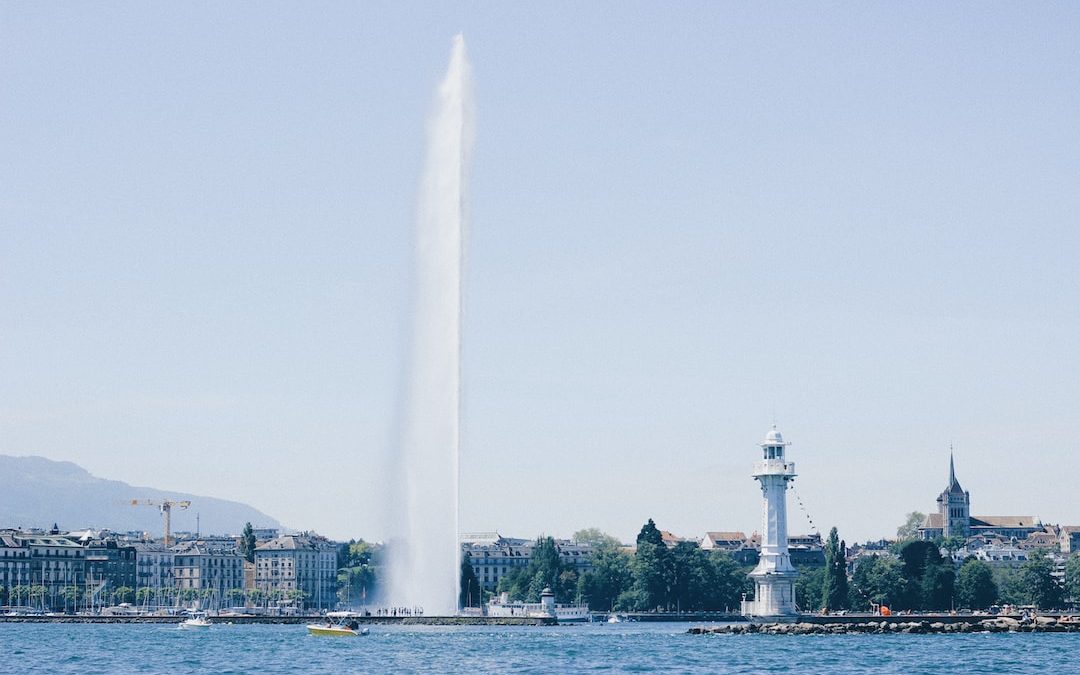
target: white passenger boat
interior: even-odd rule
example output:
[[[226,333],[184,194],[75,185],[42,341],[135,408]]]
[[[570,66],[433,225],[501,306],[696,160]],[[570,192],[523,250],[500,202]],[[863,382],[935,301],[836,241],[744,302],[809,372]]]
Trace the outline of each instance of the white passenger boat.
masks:
[[[511,602],[505,592],[492,599],[487,606],[487,615],[491,617],[553,618],[558,622],[589,621],[589,612],[587,604],[555,604],[554,595],[550,588],[545,588],[540,595],[540,603]]]

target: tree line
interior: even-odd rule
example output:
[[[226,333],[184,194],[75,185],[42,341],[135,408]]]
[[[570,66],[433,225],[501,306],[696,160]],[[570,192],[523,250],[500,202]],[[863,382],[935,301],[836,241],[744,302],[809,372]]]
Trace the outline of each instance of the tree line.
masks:
[[[1069,598],[1080,599],[1080,554],[1068,559],[1064,583],[1054,575],[1054,562],[1036,549],[1019,568],[992,567],[972,557],[958,566],[940,552],[946,542],[900,541],[878,556],[860,556],[849,572],[846,545],[833,527],[824,543],[825,567],[802,566],[796,584],[796,602],[802,611],[839,610],[868,611],[881,604],[898,611],[947,611],[953,609],[984,609],[996,604],[1033,605],[1043,608],[1064,607]],[[543,588],[551,588],[559,603],[586,602],[593,611],[737,611],[744,596],[753,598],[753,583],[746,575],[752,570],[724,552],[702,550],[695,543],[681,542],[669,549],[652,518],[639,531],[634,551],[622,546],[618,540],[593,528],[576,532],[572,541],[592,547],[591,569],[582,574],[562,561],[557,544],[551,537],[538,537],[527,565],[513,569],[499,579],[496,592],[506,592],[512,601],[537,602]],[[339,600],[355,606],[374,597],[379,586],[383,550],[360,539],[340,546],[338,565]],[[488,600],[466,554],[461,563],[460,606],[479,606]]]
[[[555,540],[541,536],[534,547],[528,565],[511,571],[498,581],[497,592],[506,592],[511,600],[537,602],[543,588],[550,588],[560,603],[577,601],[586,602],[593,611],[669,611],[736,610],[744,594],[753,588],[746,577],[748,569],[741,566],[726,553],[719,551],[704,551],[694,543],[682,542],[670,549],[651,518],[641,529],[636,539],[636,549],[632,553],[624,549],[617,540],[595,530],[580,531],[573,537],[576,543],[590,544],[593,548],[590,570],[582,574],[562,563]],[[472,566],[463,565],[463,591],[466,586]]]
[[[1069,598],[1080,599],[1080,556],[1073,556],[1067,561],[1064,584],[1054,573],[1054,562],[1041,550],[1032,550],[1026,562],[1017,568],[993,567],[974,557],[969,557],[958,566],[950,558],[941,555],[942,541],[916,541],[897,542],[890,555],[864,556],[856,562],[845,591],[837,587],[839,578],[828,562],[823,570],[804,570],[796,584],[796,598],[800,607],[833,611],[846,609],[865,611],[884,604],[894,610],[927,611],[947,611],[955,609],[981,610],[999,604],[1032,605],[1042,609],[1056,609],[1065,607]],[[828,548],[834,541],[835,527],[826,550],[827,561],[830,555]],[[838,547],[842,553],[843,542]]]

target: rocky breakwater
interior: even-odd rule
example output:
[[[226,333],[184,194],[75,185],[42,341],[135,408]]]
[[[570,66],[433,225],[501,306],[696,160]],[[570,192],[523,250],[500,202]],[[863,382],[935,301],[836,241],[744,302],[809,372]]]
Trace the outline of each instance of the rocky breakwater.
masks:
[[[974,617],[970,620],[949,622],[920,620],[869,620],[864,622],[822,623],[799,622],[795,623],[745,623],[690,628],[688,632],[692,634],[746,634],[801,635],[870,634],[934,634],[957,633],[1038,632],[1080,632],[1080,617],[1066,616],[1039,616],[1027,618],[1000,616],[984,618]]]

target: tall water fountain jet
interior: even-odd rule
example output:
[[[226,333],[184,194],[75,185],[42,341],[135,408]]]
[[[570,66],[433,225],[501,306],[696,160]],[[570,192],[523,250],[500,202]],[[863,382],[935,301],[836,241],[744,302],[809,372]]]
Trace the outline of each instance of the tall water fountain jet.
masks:
[[[473,136],[471,73],[462,34],[454,37],[449,70],[438,88],[435,107],[428,122],[426,163],[420,189],[417,219],[417,269],[413,340],[399,461],[401,476],[397,497],[398,540],[391,549],[388,602],[398,606],[423,608],[426,615],[451,615],[457,611],[460,556],[458,533],[458,481],[460,440],[462,276],[467,179]]]

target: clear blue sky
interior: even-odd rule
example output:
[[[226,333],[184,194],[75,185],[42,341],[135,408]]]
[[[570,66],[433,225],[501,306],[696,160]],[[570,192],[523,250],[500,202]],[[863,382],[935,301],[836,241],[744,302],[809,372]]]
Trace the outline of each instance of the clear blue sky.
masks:
[[[73,460],[104,477],[248,501],[287,523],[337,536],[381,537],[385,457],[394,448],[409,302],[413,217],[423,151],[423,126],[455,32],[466,33],[476,79],[477,136],[468,247],[462,527],[525,536],[597,526],[628,539],[648,516],[676,534],[758,529],[760,493],[748,475],[758,442],[775,418],[792,445],[800,496],[819,528],[836,524],[849,540],[891,535],[908,510],[928,511],[946,482],[949,443],[977,515],[1027,514],[1079,525],[1080,421],[1080,9],[1075,3],[531,3],[232,3],[0,4],[0,453]],[[792,531],[810,529],[793,499]]]

